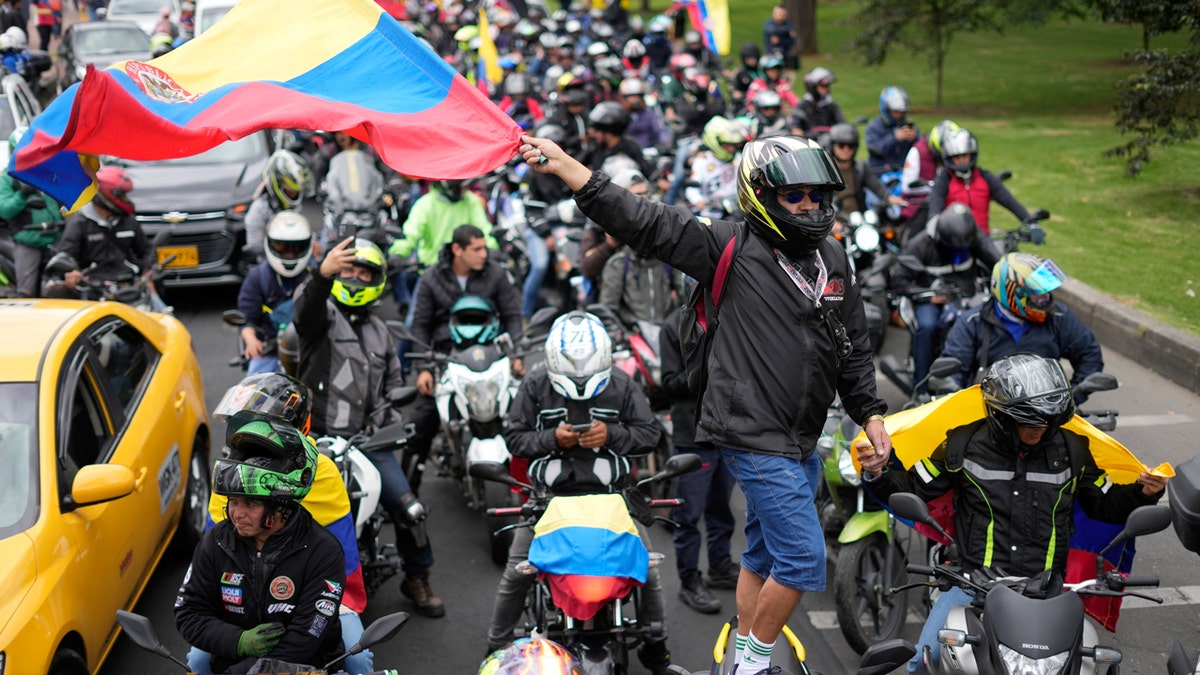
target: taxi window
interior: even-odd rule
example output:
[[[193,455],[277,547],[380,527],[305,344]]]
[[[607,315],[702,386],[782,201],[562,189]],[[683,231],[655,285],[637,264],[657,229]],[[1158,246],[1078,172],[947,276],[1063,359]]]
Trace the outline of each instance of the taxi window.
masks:
[[[0,473],[0,540],[23,531],[36,521],[38,504],[37,413],[37,385],[33,383],[0,383],[0,466],[5,467]]]
[[[67,375],[66,383],[67,389],[63,391],[59,404],[59,421],[58,456],[61,469],[60,496],[69,495],[74,476],[82,467],[100,462],[106,457],[113,438],[111,418],[104,406],[98,388],[98,383],[90,369],[82,367],[82,359],[76,359],[71,370],[78,374]]]
[[[127,416],[131,415],[148,380],[148,376],[159,355],[156,349],[133,327],[119,320],[109,320],[92,330],[88,337],[96,353],[101,370],[101,375],[107,382],[110,392]]]

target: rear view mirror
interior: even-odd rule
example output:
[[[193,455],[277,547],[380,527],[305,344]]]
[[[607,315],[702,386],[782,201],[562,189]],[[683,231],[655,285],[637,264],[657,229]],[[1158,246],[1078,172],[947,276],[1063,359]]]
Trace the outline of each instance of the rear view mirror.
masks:
[[[1115,389],[1119,386],[1118,379],[1114,376],[1103,372],[1091,374],[1078,384],[1074,388],[1075,393],[1089,394],[1102,391],[1107,391]]]

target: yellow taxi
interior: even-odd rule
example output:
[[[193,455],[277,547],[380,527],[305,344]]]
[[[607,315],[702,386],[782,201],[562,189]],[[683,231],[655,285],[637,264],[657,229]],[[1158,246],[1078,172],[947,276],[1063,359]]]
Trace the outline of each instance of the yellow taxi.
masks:
[[[209,491],[209,424],[200,369],[186,328],[174,317],[145,313],[123,304],[40,300],[0,300],[0,675],[96,674],[117,637],[116,609],[132,610],[173,537],[188,554],[203,532]]]

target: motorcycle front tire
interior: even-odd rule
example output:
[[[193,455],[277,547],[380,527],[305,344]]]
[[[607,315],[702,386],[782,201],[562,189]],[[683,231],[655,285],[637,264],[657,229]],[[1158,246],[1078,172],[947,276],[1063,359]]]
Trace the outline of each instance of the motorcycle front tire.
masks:
[[[903,584],[907,580],[906,559],[898,543],[877,532],[857,541],[843,545],[838,555],[834,577],[835,603],[839,626],[849,645],[860,655],[874,643],[897,637],[905,622],[907,611],[907,597],[905,593],[891,594],[889,589]],[[888,547],[895,548],[890,569],[888,565]]]

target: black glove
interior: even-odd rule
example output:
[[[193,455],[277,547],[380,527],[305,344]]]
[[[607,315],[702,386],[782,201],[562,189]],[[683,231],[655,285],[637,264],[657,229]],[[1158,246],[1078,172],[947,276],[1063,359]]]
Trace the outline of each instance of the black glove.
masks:
[[[39,192],[37,188],[25,182],[13,179],[13,184],[16,190],[21,194],[27,196],[34,195]]]
[[[33,209],[45,209],[47,205],[45,200],[41,195],[29,197],[26,201],[26,208]]]

